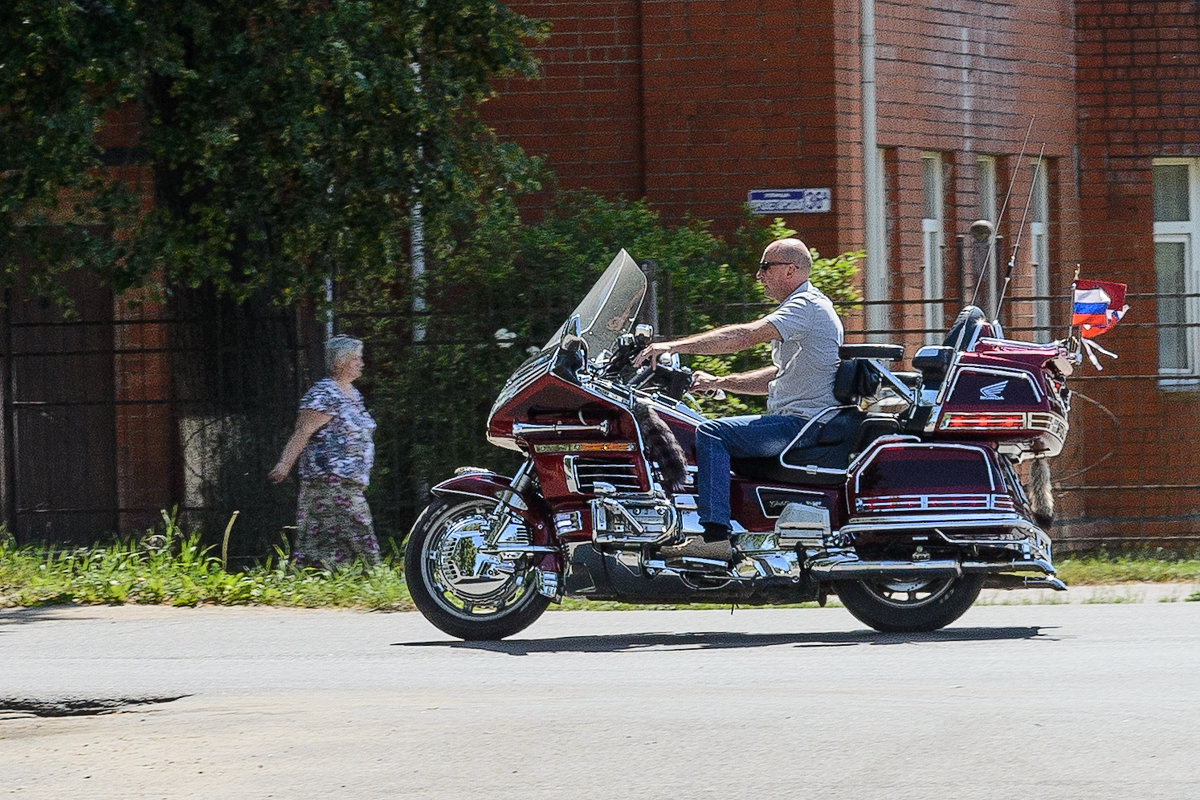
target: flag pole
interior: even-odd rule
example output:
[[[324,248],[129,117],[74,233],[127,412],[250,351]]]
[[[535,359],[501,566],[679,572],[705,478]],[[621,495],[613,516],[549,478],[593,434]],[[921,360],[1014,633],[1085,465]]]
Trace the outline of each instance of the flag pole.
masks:
[[[1074,311],[1075,291],[1080,275],[1081,269],[1081,265],[1077,262],[1070,288],[1070,314],[1068,318],[1068,331],[1065,343],[1069,343],[1074,337],[1074,326],[1073,322],[1074,316]]]

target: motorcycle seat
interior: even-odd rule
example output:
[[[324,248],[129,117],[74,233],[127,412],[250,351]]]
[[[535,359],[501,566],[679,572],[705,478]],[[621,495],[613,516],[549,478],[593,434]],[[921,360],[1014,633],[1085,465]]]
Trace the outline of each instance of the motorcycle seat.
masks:
[[[853,405],[830,407],[808,423],[779,457],[733,459],[732,466],[735,474],[749,478],[791,484],[818,485],[836,485],[845,481],[847,469],[853,457],[880,436],[899,432],[899,423],[893,415],[868,413]]]
[[[841,405],[826,408],[809,421],[781,455],[774,457],[732,459],[733,473],[754,479],[804,485],[836,485],[845,481],[847,469],[852,458],[878,437],[899,431],[898,421],[894,415],[862,411],[858,404],[861,399],[872,396],[879,390],[882,380],[878,367],[868,359],[875,358],[898,359],[904,348],[894,345],[844,345],[839,352],[843,357],[835,374],[832,390],[834,397]]]

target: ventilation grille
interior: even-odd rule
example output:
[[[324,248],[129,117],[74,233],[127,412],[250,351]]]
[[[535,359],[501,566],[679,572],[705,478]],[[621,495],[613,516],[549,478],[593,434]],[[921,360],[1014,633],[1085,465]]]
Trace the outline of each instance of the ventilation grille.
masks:
[[[637,464],[630,460],[597,459],[593,458],[577,458],[573,465],[575,482],[581,493],[593,494],[596,482],[611,484],[619,492],[639,492],[647,490],[642,482]]]

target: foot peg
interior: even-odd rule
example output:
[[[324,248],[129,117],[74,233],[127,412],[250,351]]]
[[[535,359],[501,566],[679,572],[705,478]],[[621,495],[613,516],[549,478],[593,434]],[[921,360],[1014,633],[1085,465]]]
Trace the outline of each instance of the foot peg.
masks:
[[[666,558],[695,558],[723,562],[731,565],[736,559],[736,551],[731,541],[727,538],[713,541],[707,541],[697,535],[689,538],[682,544],[664,546],[659,549],[659,554]]]

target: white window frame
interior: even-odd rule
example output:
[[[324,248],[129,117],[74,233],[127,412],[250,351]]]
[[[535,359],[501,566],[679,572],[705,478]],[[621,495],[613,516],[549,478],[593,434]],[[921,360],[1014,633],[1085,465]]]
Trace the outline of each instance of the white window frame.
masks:
[[[926,300],[936,300],[944,297],[944,269],[942,248],[944,224],[944,192],[943,159],[941,152],[923,152],[922,157],[922,179],[923,195],[922,200],[923,290]],[[944,333],[945,321],[944,305],[940,302],[925,302],[924,307],[924,325],[929,330],[927,341],[932,344],[940,341]],[[932,170],[933,198],[926,196],[926,182],[927,170]],[[931,199],[935,216],[923,216],[930,205]]]
[[[1187,166],[1188,205],[1189,220],[1168,222],[1154,221],[1154,242],[1156,250],[1159,244],[1182,243],[1184,248],[1183,292],[1191,296],[1186,299],[1183,311],[1185,330],[1185,365],[1181,367],[1168,367],[1158,362],[1159,387],[1195,389],[1200,385],[1200,298],[1196,296],[1200,291],[1200,158],[1158,158],[1153,161],[1154,166]]]
[[[978,219],[986,220],[993,225],[993,232],[988,242],[988,256],[985,260],[984,271],[977,279],[982,286],[976,290],[976,303],[984,302],[987,307],[982,308],[985,314],[992,314],[995,310],[994,306],[997,294],[997,282],[999,267],[997,263],[996,242],[996,192],[998,170],[996,157],[984,155],[977,158],[978,174]]]
[[[866,202],[873,202],[877,219],[882,222],[881,240],[877,243],[879,251],[874,259],[868,254],[864,284],[866,299],[872,301],[885,301],[890,299],[889,260],[888,238],[886,229],[887,207],[886,152],[884,148],[877,148],[876,153],[878,185],[867,189],[865,194]],[[885,303],[877,304],[873,303],[865,307],[865,321],[869,330],[876,332],[872,338],[879,341],[892,341],[887,332],[891,326],[891,314],[889,305]]]
[[[1047,161],[1036,158],[1031,160],[1031,175],[1032,217],[1030,225],[1030,256],[1033,294],[1038,298],[1048,298],[1050,294],[1050,229],[1049,177],[1047,171]],[[1048,341],[1050,336],[1050,299],[1034,299],[1033,304],[1033,326],[1035,335],[1039,335]]]

